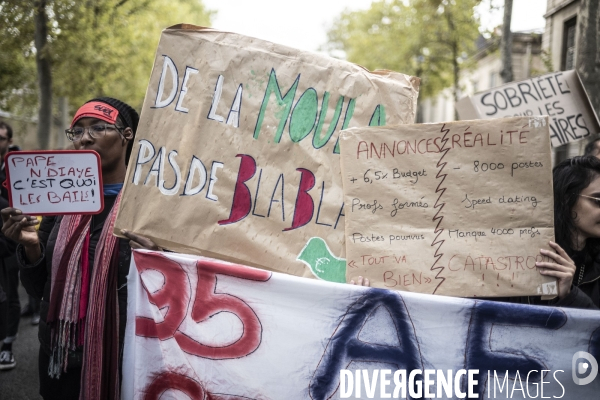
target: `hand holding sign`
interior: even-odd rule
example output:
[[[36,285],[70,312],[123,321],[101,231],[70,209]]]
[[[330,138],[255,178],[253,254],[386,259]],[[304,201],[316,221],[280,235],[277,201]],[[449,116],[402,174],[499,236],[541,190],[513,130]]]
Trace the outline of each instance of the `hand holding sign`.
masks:
[[[149,250],[162,251],[162,249],[156,245],[153,241],[146,237],[123,229],[121,230],[121,234],[130,240],[129,244],[132,249],[144,249]]]
[[[41,258],[42,254],[37,231],[35,227],[39,222],[36,217],[28,215],[23,215],[22,211],[17,209],[8,207],[0,211],[3,223],[2,228],[2,232],[7,238],[23,245],[25,250],[26,257],[29,262],[33,263]]]
[[[7,179],[4,185],[8,188],[10,205],[26,214],[43,215],[78,214],[95,214],[101,212],[103,208],[102,181],[100,157],[95,151],[35,151],[33,152],[17,152],[9,153],[6,157]]]
[[[2,232],[7,238],[16,242],[21,243],[25,246],[30,246],[37,245],[39,242],[35,227],[39,222],[36,217],[29,215],[24,215],[21,210],[9,207],[0,211],[3,223]]]
[[[551,251],[543,249],[540,250],[540,254],[546,256],[551,260],[544,262],[545,261],[536,262],[536,266],[542,275],[553,277],[557,278],[558,291],[558,295],[560,298],[564,298],[570,293],[576,268],[574,261],[570,257],[557,243],[550,241],[549,245],[555,251]]]

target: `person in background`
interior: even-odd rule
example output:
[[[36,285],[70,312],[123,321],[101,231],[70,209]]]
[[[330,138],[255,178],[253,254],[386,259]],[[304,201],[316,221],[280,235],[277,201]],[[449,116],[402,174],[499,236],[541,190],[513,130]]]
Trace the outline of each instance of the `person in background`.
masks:
[[[6,154],[10,151],[13,146],[12,140],[13,136],[13,131],[11,126],[4,121],[0,121],[0,182],[4,182],[6,180],[5,159]],[[0,186],[0,194],[3,198],[8,199],[8,190],[4,186]]]
[[[120,240],[112,234],[122,188],[139,118],[137,112],[130,106],[116,99],[105,97],[91,100],[79,108],[66,134],[77,150],[94,150],[100,154],[104,197],[104,210],[97,215],[69,215],[44,218],[36,232],[37,219],[14,208],[6,208],[1,211],[4,235],[19,243],[17,250],[22,282],[28,293],[41,301],[39,368],[40,394],[45,399],[119,399],[123,342],[126,321],[127,293],[126,278],[129,270],[131,251],[127,240]]]
[[[588,156],[599,157],[600,155],[600,138],[597,138],[586,145],[584,149],[584,156]]]
[[[38,325],[40,320],[40,301],[29,295],[28,298],[28,303],[22,307],[21,312],[21,318],[26,317],[31,317],[31,325]]]
[[[14,253],[16,244],[6,239],[4,235],[0,233],[0,343],[2,343],[0,354],[0,371],[10,370],[16,367],[16,362],[12,350],[12,343],[16,335],[14,331],[14,325],[10,322],[9,313],[13,319],[15,310],[9,307],[13,304],[9,304],[10,298],[8,291],[9,285],[9,271],[5,264],[5,258]],[[8,201],[0,196],[0,207],[8,207]],[[13,339],[5,342],[9,334]]]
[[[554,218],[556,243],[550,242],[552,251],[541,250],[541,254],[549,257],[552,261],[535,263],[541,274],[557,278],[558,288],[558,297],[548,303],[535,298],[529,298],[528,302],[538,304],[550,304],[558,306],[594,309],[600,308],[600,160],[592,156],[583,156],[565,160],[554,167],[553,172],[554,200]]]
[[[8,241],[3,236],[0,240],[0,255],[1,259],[0,268],[0,283],[4,296],[0,292],[0,301],[5,297],[5,304],[0,307],[5,310],[0,312],[0,325],[5,326],[2,328],[4,337],[0,350],[0,371],[12,369],[16,367],[16,363],[13,352],[13,343],[15,342],[18,332],[21,308],[18,291],[19,273],[14,256],[15,244]],[[6,180],[5,164],[4,160],[7,153],[12,142],[13,131],[10,125],[3,121],[0,121],[0,184]],[[0,186],[0,204],[3,208],[8,206],[8,191],[4,186]]]
[[[36,299],[32,296],[28,294],[28,303],[22,307],[21,312],[21,318],[26,317],[31,317],[31,324],[35,325],[39,324],[40,318],[40,300]],[[21,151],[21,148],[17,145],[13,143],[9,147],[9,152],[16,151]],[[42,222],[41,221],[41,217],[38,216],[38,221]],[[15,259],[16,262],[16,256]]]

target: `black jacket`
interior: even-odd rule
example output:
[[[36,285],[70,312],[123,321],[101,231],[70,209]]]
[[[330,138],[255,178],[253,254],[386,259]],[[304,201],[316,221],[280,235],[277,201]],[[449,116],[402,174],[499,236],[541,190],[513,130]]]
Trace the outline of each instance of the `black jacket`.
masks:
[[[8,283],[9,279],[8,274],[8,270],[9,266],[7,262],[9,256],[14,255],[16,243],[8,239],[0,231],[0,342],[4,339],[8,333],[9,326],[8,325],[8,296],[6,292],[8,289]],[[8,207],[8,203],[6,199],[0,196],[0,208]],[[2,221],[0,218],[0,229],[2,226]]]
[[[5,264],[5,258],[9,257],[14,254],[16,247],[16,243],[8,239],[0,231],[0,303],[7,300],[7,296],[3,288],[6,280],[7,267]],[[8,201],[4,198],[0,196],[0,210],[9,206]],[[0,220],[0,230],[2,227],[2,220]]]
[[[40,341],[41,347],[46,354],[51,355],[51,340],[50,329],[46,323],[49,306],[49,302],[51,290],[51,267],[53,254],[62,217],[43,217],[38,233],[43,249],[43,257],[34,265],[25,263],[23,248],[19,245],[18,256],[20,265],[21,281],[28,294],[37,299],[41,299],[40,310],[40,320],[38,336]],[[131,256],[131,250],[128,240],[118,239],[119,251],[119,260],[117,278],[117,290],[119,310],[119,355],[122,353],[127,311],[127,277]],[[94,216],[90,233],[90,240],[89,263],[91,269],[93,265],[95,251],[106,218],[117,196],[104,196],[105,207],[102,213]],[[69,354],[68,367],[81,367],[82,348]]]
[[[578,286],[573,285],[570,293],[563,299],[554,300],[550,302],[553,305],[561,307],[567,307],[589,309],[600,309],[600,254],[598,254],[595,259],[585,266],[583,278]],[[579,269],[575,273],[574,281],[577,281],[579,274]]]
[[[7,296],[3,286],[6,285],[6,275],[7,271],[4,259],[14,254],[16,248],[16,244],[10,240],[6,239],[4,235],[0,232],[0,303],[7,301]],[[4,182],[6,178],[4,163],[0,167],[0,209],[3,209],[9,206],[7,189],[2,186],[2,182]],[[0,340],[4,338],[1,333],[2,329],[0,327]],[[2,226],[2,222],[0,219],[0,229]],[[4,319],[0,320],[0,324],[4,322]]]

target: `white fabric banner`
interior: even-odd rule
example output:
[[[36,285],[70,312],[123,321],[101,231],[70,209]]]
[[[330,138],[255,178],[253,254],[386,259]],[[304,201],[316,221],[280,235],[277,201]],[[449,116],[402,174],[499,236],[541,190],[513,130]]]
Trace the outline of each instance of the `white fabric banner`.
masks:
[[[600,356],[600,312],[594,311],[541,307],[400,292],[313,280],[260,270],[210,259],[171,253],[134,251],[129,279],[128,327],[125,342],[122,398],[127,399],[248,399],[413,398],[443,399],[470,398],[524,399],[537,398],[596,399],[600,389],[597,360]]]

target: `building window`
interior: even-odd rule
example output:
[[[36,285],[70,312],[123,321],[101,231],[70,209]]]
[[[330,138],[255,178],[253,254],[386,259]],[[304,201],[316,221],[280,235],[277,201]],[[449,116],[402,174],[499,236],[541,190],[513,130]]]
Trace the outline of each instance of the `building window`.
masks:
[[[575,68],[575,48],[576,26],[576,16],[564,23],[563,44],[562,70],[570,70]]]
[[[497,72],[492,72],[490,75],[490,89],[495,87],[498,85],[499,81],[499,73]]]

